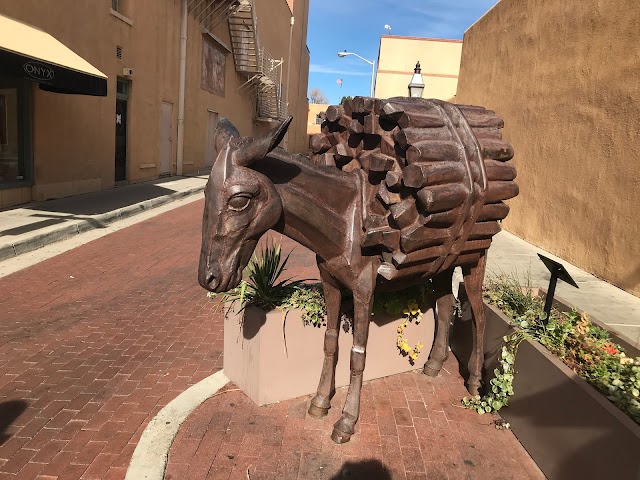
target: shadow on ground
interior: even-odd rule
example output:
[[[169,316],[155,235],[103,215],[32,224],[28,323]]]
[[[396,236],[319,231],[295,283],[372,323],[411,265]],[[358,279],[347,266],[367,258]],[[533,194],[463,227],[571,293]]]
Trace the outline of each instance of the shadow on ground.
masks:
[[[379,460],[370,459],[372,460],[354,461],[348,461],[344,463],[339,471],[329,480],[392,480],[391,473]]]
[[[112,211],[131,205],[156,198],[175,193],[173,189],[165,188],[156,184],[134,184],[85,194],[26,205],[25,207],[34,210],[64,213],[79,215],[92,215],[101,214]],[[167,182],[175,179],[167,180]]]
[[[26,409],[29,405],[23,400],[13,400],[0,403],[0,445],[4,444],[11,436],[5,432],[11,425]]]

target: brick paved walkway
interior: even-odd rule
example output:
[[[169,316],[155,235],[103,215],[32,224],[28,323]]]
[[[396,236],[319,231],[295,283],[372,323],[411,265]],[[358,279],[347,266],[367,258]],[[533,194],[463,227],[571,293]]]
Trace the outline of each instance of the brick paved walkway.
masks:
[[[447,361],[442,375],[435,379],[423,375],[418,371],[366,382],[363,388],[361,417],[351,441],[343,445],[335,445],[330,438],[333,423],[338,419],[346,394],[347,387],[338,390],[328,417],[318,420],[305,415],[310,396],[262,407],[258,407],[232,384],[226,387],[227,392],[216,395],[201,405],[182,426],[171,449],[165,478],[169,480],[230,479],[245,480],[248,467],[251,480],[328,480],[351,479],[355,480],[482,479],[544,479],[543,475],[511,432],[497,429],[490,423],[497,417],[490,415],[480,416],[457,405],[466,393],[456,360],[452,358]]]
[[[92,242],[0,280],[0,479],[122,479],[140,435],[151,418],[180,392],[222,367],[222,319],[196,282],[202,202],[198,201]],[[349,444],[339,448],[330,442],[331,425],[341,408],[334,408],[326,420],[318,421],[305,417],[307,398],[262,408],[256,407],[240,392],[235,391],[214,396],[195,411],[181,429],[171,452],[167,476],[175,480],[206,478],[246,478],[246,465],[251,464],[251,480],[262,478],[329,478],[346,460],[379,459],[397,478],[420,479],[420,470],[440,477],[471,474],[473,478],[537,478],[541,475],[512,434],[484,424],[491,420],[452,406],[465,393],[457,374],[432,380],[416,373],[368,383],[363,392],[364,409],[358,432]],[[318,277],[309,252],[298,246],[291,257],[291,267],[303,278]],[[340,405],[345,396],[342,388],[333,404]],[[458,371],[451,361],[447,367],[450,372]],[[284,239],[285,251],[293,244]]]
[[[160,409],[187,387],[222,368],[222,322],[213,314],[214,306],[197,283],[197,260],[199,249],[202,202],[198,201],[95,241],[0,280],[0,479],[60,478],[123,478],[134,448],[146,424]]]

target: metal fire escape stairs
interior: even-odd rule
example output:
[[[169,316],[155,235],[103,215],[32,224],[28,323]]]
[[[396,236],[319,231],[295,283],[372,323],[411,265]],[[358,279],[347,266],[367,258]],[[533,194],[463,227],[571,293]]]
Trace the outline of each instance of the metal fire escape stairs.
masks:
[[[242,4],[243,0],[187,0],[187,7],[188,13],[192,15],[200,24],[203,29],[209,33],[213,34],[215,28],[219,25],[224,22],[238,10],[242,8]]]
[[[287,109],[282,99],[282,71],[283,59],[279,60],[274,59],[264,48],[260,48],[258,40],[257,22],[253,0],[240,0],[239,5],[228,18],[234,60],[236,71],[244,75],[247,80],[238,90],[243,91],[252,91],[255,100],[256,116],[257,121],[274,121],[283,120],[287,114]]]

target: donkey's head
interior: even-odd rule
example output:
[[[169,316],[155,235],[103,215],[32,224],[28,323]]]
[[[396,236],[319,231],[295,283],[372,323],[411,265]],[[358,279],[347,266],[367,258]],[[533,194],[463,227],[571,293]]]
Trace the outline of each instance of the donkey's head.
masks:
[[[276,225],[282,214],[281,200],[272,182],[264,175],[249,168],[253,163],[261,160],[281,142],[291,121],[290,117],[279,126],[257,139],[241,138],[236,128],[226,118],[220,121],[216,130],[215,139],[218,156],[212,168],[205,192],[205,203],[202,232],[202,243],[199,267],[199,282],[202,287],[213,292],[223,292],[235,287],[241,282],[243,272],[261,235]]]

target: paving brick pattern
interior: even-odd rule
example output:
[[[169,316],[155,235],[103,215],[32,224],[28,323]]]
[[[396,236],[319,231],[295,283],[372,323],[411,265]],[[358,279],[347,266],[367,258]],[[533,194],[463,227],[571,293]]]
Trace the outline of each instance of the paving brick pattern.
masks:
[[[222,367],[222,317],[197,283],[196,272],[200,238],[200,221],[203,202],[195,202],[107,236],[0,280],[0,479],[122,479],[142,431],[157,412],[182,391]],[[367,383],[363,391],[363,411],[357,434],[347,446],[335,446],[328,436],[341,408],[335,407],[326,420],[319,421],[306,417],[307,397],[259,409],[238,390],[219,394],[200,406],[182,427],[172,449],[166,478],[176,480],[206,478],[245,478],[249,464],[251,479],[327,478],[351,465],[351,478],[538,478],[542,476],[511,433],[498,431],[487,424],[492,417],[479,417],[454,405],[464,394],[461,379],[454,372],[433,380],[415,373]],[[298,246],[290,259],[292,270],[303,278],[318,278],[311,253]],[[333,404],[342,404],[346,390],[340,389]],[[453,359],[446,365],[449,372],[458,371]],[[285,251],[295,245],[284,238]],[[388,477],[378,475],[385,467],[390,472]]]
[[[123,478],[138,439],[150,419],[165,405],[190,385],[222,368],[222,323],[219,315],[214,315],[214,306],[197,283],[196,270],[200,239],[200,225],[203,202],[198,201],[97,240],[0,280],[0,479],[72,479]]]
[[[266,406],[258,407],[232,384],[200,406],[182,426],[172,446],[165,478],[169,480],[191,479],[247,479],[247,468],[251,480],[390,479],[544,479],[543,475],[511,432],[497,429],[491,424],[496,417],[489,415],[480,416],[459,406],[466,392],[454,357],[446,361],[442,376],[432,379],[416,371],[367,382],[363,388],[361,417],[351,441],[343,445],[335,445],[330,438],[333,423],[338,419],[347,388],[338,389],[328,416],[320,421],[306,415],[310,396]]]

